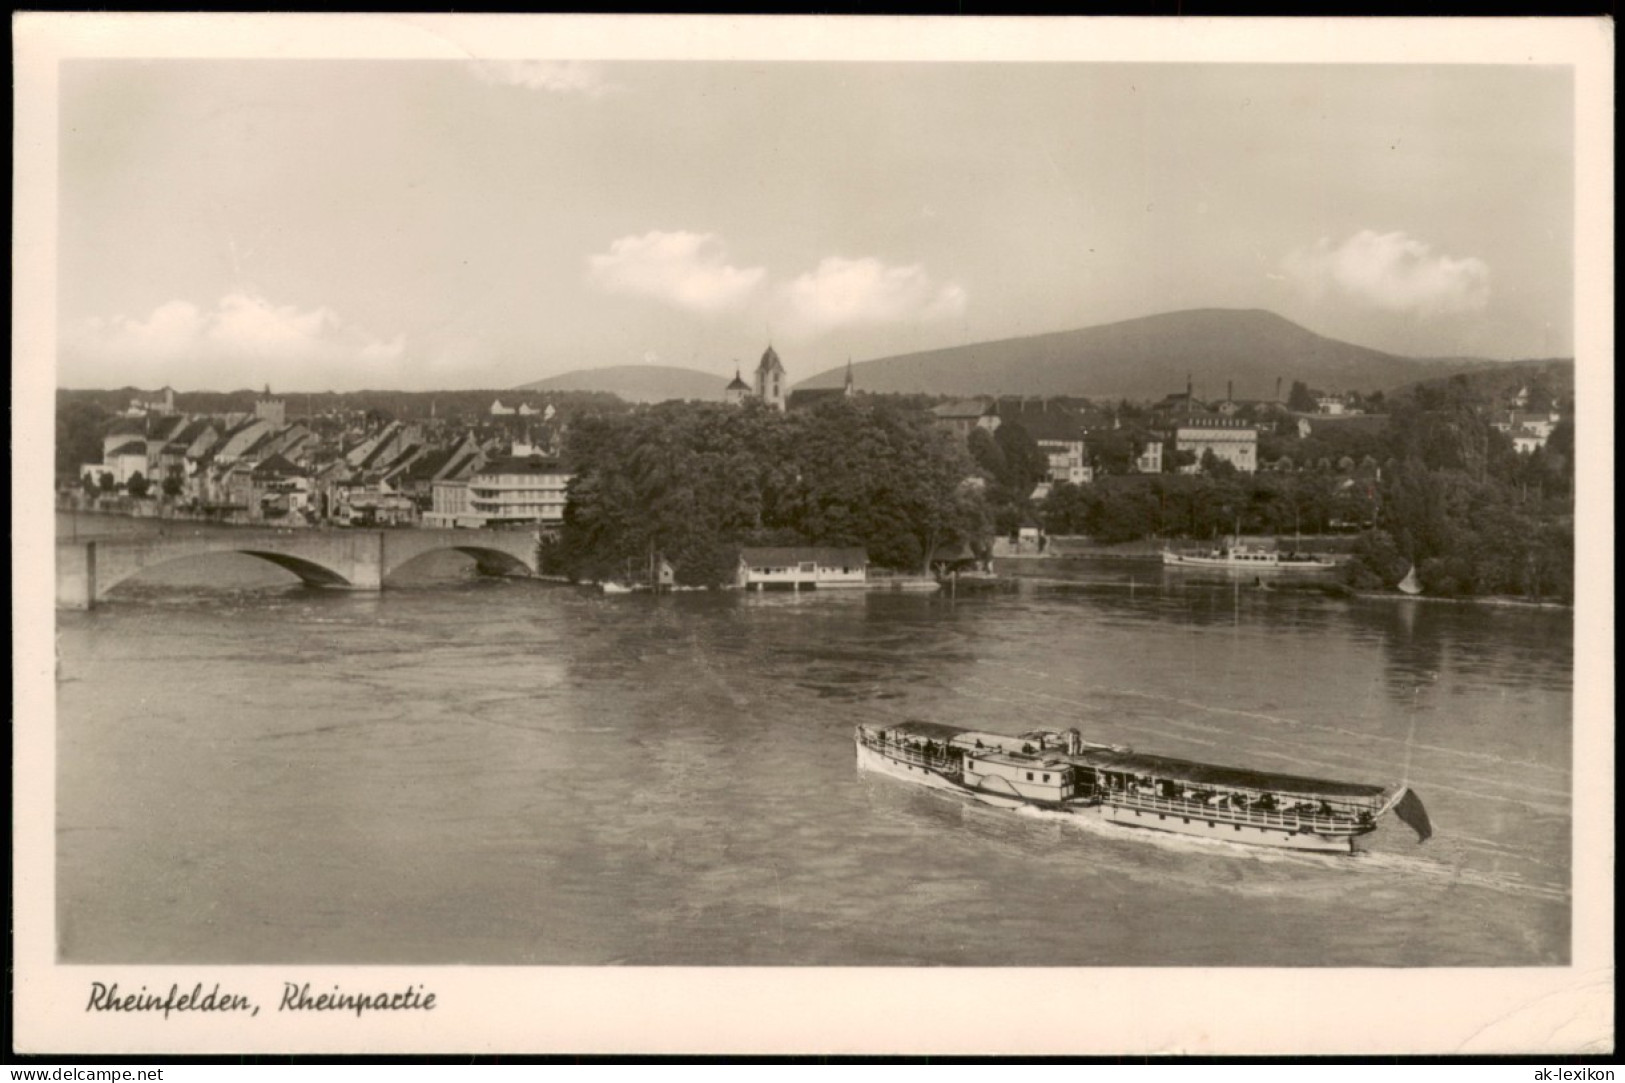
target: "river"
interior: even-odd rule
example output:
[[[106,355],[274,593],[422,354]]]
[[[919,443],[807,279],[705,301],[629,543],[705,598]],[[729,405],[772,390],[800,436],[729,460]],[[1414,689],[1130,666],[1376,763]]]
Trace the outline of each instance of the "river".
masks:
[[[375,595],[314,591],[251,557],[217,556],[156,569],[120,586],[96,611],[59,613],[57,920],[63,962],[607,965],[1322,966],[1554,965],[1570,959],[1573,643],[1568,611],[1349,599],[1195,579],[1139,562],[1050,561],[1039,575],[951,595],[867,594],[606,596],[544,582],[476,580],[461,556],[426,556]],[[1284,853],[1003,811],[856,770],[852,726],[911,717],[1014,733],[1049,726],[1151,752],[1358,781],[1409,781],[1427,803],[1437,833],[1424,844],[1390,816],[1355,857]],[[57,523],[60,535],[157,528],[82,516]]]

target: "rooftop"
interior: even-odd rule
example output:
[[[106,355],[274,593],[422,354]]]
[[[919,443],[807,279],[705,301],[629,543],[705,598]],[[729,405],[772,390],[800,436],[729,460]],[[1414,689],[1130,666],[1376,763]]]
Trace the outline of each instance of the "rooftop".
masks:
[[[509,456],[494,460],[478,470],[480,476],[498,475],[528,475],[557,474],[563,472],[559,461],[538,455],[530,456]]]
[[[741,550],[741,558],[749,567],[764,567],[794,564],[811,561],[825,567],[863,565],[868,563],[866,550],[861,547],[811,547],[777,547],[745,548]]]

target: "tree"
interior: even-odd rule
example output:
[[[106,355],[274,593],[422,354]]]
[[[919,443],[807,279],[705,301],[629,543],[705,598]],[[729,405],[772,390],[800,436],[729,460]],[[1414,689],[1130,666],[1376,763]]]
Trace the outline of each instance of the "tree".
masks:
[[[139,498],[146,496],[150,486],[147,478],[139,471],[134,471],[126,483],[126,490],[130,496]]]
[[[1317,403],[1308,386],[1302,381],[1294,381],[1291,386],[1287,402],[1288,408],[1293,411],[1303,413],[1314,413],[1317,409]]]
[[[1164,452],[1162,458],[1164,473],[1173,474],[1181,473],[1182,469],[1197,464],[1197,456],[1194,450],[1177,448],[1174,441],[1170,440],[1164,442]]]
[[[108,412],[96,403],[82,400],[63,400],[59,398],[56,419],[56,469],[59,476],[66,477],[78,472],[81,464],[102,460],[103,451],[103,430],[109,418]]]
[[[1003,454],[1007,472],[999,479],[1010,489],[1019,493],[1030,491],[1033,486],[1047,477],[1049,466],[1047,455],[1039,448],[1027,429],[1018,422],[1006,422],[996,430],[994,438]]]
[[[967,448],[973,460],[993,479],[1002,481],[1008,470],[1008,465],[1002,448],[987,429],[978,426],[972,430],[967,439]]]
[[[180,496],[184,489],[184,482],[179,467],[171,467],[167,473],[162,483],[162,492],[165,497],[172,500]]]
[[[1132,472],[1149,439],[1143,430],[1128,428],[1107,430],[1091,435],[1086,445],[1092,469],[1097,476],[1127,474]]]
[[[1234,477],[1238,472],[1234,464],[1216,455],[1211,448],[1203,450],[1201,461],[1201,472],[1204,476],[1225,478]]]
[[[1063,480],[1055,484],[1039,508],[1042,525],[1046,532],[1053,535],[1072,535],[1085,533],[1091,498],[1089,491],[1082,487]]]
[[[101,493],[105,494],[109,494],[115,491],[116,487],[116,483],[113,475],[109,472],[104,471],[99,474],[97,484]]]
[[[1381,530],[1372,530],[1359,536],[1353,546],[1350,560],[1341,570],[1345,582],[1356,589],[1367,590],[1393,588],[1405,576],[1411,565],[1400,552],[1392,536]]]

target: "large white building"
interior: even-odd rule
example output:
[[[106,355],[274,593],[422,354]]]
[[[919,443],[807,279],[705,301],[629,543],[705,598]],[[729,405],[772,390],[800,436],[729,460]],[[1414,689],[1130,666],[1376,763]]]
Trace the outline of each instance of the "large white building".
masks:
[[[549,526],[562,525],[567,498],[565,489],[571,477],[555,459],[534,454],[498,459],[478,469],[468,482],[468,517],[455,525],[484,527],[533,523]]]
[[[1237,419],[1215,416],[1192,420],[1180,424],[1175,431],[1175,450],[1193,452],[1197,459],[1194,463],[1180,469],[1184,473],[1198,473],[1204,453],[1211,450],[1217,459],[1231,463],[1239,472],[1251,474],[1257,472],[1258,454],[1258,431],[1254,425]]]

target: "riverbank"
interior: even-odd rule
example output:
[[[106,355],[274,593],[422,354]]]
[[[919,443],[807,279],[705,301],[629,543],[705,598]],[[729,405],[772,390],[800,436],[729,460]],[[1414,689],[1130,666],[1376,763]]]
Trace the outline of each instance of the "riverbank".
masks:
[[[1572,603],[1552,601],[1535,601],[1505,596],[1446,597],[1422,595],[1410,595],[1399,592],[1379,592],[1347,590],[1339,593],[1347,597],[1365,600],[1389,600],[1476,605],[1526,609],[1555,610],[1573,610]]]
[[[995,540],[992,556],[1003,559],[1035,559],[1080,558],[1119,560],[1160,560],[1163,550],[1210,549],[1215,543],[1198,539],[1151,537],[1128,542],[1102,543],[1083,535],[1049,535],[1037,542],[1025,540],[1016,544],[1005,538]],[[1271,550],[1292,551],[1341,557],[1350,554],[1357,535],[1307,535],[1289,538],[1273,535],[1242,535],[1233,540],[1242,545]]]
[[[1414,601],[1536,610],[1573,610],[1572,603],[1497,595],[1458,597],[1409,595],[1396,591],[1357,591],[1331,576],[1255,576],[1246,570],[1183,568],[1168,570],[1171,575],[1200,577],[1207,572],[1207,582],[1225,576],[1247,588],[1273,592],[1316,593],[1335,598],[1381,601]],[[995,558],[994,569],[1001,579],[1039,579],[1072,563],[1102,562],[1120,565],[1131,562],[1153,565],[1161,572],[1160,553],[1110,552],[1106,553],[1036,554]]]

